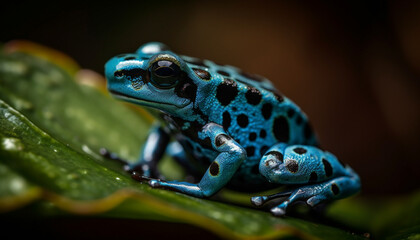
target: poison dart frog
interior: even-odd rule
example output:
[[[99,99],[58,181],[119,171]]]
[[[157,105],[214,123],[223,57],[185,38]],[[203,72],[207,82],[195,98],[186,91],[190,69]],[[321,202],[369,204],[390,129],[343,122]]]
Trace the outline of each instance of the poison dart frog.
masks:
[[[255,196],[251,198],[252,205],[261,206],[272,199],[283,198],[280,204],[271,208],[271,213],[276,216],[284,216],[288,207],[299,201],[305,201],[310,207],[320,203],[347,197],[358,192],[361,186],[359,176],[349,166],[344,164],[328,151],[321,150],[307,117],[295,103],[277,91],[270,81],[261,76],[247,73],[233,66],[219,65],[212,61],[176,54],[165,45],[156,41],[142,45],[135,53],[118,55],[107,62],[105,68],[108,90],[116,98],[146,107],[159,121],[151,130],[144,145],[138,161],[134,164],[126,164],[134,179],[145,181],[153,188],[165,189],[182,193],[200,198],[210,197],[224,187],[238,191],[257,192],[275,188],[286,184],[291,190],[267,196]],[[157,165],[164,153],[168,154],[186,169],[189,174],[197,179],[195,183],[179,181],[164,181],[157,169]]]

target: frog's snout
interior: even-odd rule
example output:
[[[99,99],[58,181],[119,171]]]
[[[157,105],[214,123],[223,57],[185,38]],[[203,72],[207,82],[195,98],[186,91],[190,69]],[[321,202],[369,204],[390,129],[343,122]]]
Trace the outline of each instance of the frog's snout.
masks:
[[[129,55],[118,56],[110,59],[105,65],[105,74],[108,82],[120,82],[124,80],[127,80],[139,83],[139,81],[143,81],[144,83],[146,72],[143,68],[143,61],[139,60],[138,57],[129,54]]]
[[[104,67],[105,67],[105,76],[108,81],[112,80],[114,77],[114,75],[117,70],[117,65],[119,62],[117,57],[114,57],[107,61]]]

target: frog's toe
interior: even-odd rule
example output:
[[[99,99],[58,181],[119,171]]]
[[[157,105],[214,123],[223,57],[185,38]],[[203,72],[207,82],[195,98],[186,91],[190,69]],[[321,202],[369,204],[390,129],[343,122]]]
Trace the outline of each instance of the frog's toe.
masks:
[[[256,196],[251,198],[251,203],[255,206],[261,206],[266,202],[264,198],[264,196]]]
[[[253,205],[258,207],[261,206],[267,202],[274,199],[288,197],[290,196],[292,192],[290,191],[286,191],[278,193],[271,195],[261,196],[257,196],[251,197],[251,202]]]
[[[326,196],[322,195],[317,195],[310,197],[306,202],[309,206],[313,207],[327,200],[328,198]]]
[[[270,211],[273,215],[277,217],[281,217],[285,216],[286,212],[285,209],[279,207],[275,207],[270,210]]]
[[[148,182],[149,186],[153,188],[157,188],[161,187],[161,182],[159,180],[153,179]]]
[[[157,188],[171,190],[171,183],[164,181],[166,180],[158,179],[150,179],[149,177],[148,185],[153,188]]]

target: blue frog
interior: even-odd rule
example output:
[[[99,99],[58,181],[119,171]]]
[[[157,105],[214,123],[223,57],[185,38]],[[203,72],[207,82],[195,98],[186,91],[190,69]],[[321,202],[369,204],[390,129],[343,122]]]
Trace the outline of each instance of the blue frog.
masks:
[[[360,189],[360,178],[349,166],[342,163],[332,154],[319,148],[317,139],[306,116],[297,105],[277,91],[269,80],[261,76],[247,73],[233,66],[219,65],[211,61],[175,54],[166,45],[156,42],[151,42],[140,47],[135,53],[118,55],[106,62],[105,71],[109,91],[115,98],[144,106],[160,121],[150,132],[137,163],[127,165],[134,179],[147,182],[151,187],[170,190],[201,198],[210,197],[224,187],[238,191],[255,192],[271,189],[283,185],[289,185],[292,190],[271,195],[251,197],[251,202],[256,206],[261,206],[268,201],[277,198],[286,198],[281,203],[270,210],[276,216],[284,216],[289,205],[299,201],[305,201],[311,207],[323,202],[344,198],[357,193]],[[170,155],[185,168],[187,172],[199,181],[195,183],[176,181],[164,181],[157,169],[157,164],[165,152]]]

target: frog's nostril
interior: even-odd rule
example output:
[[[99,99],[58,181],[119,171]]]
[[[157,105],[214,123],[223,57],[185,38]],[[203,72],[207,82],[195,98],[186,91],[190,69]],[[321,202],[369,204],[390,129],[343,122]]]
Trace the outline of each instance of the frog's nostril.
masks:
[[[124,72],[122,70],[118,70],[114,72],[114,77],[120,78],[124,76]]]

